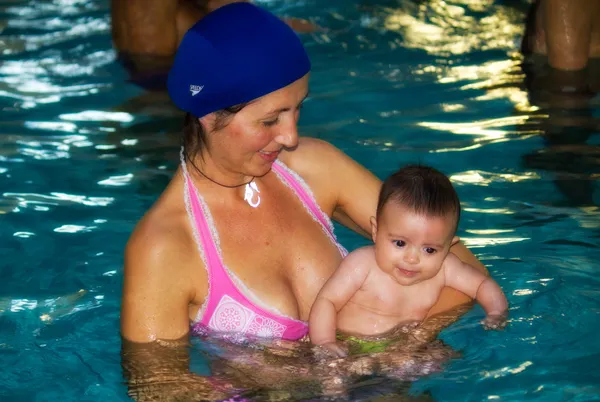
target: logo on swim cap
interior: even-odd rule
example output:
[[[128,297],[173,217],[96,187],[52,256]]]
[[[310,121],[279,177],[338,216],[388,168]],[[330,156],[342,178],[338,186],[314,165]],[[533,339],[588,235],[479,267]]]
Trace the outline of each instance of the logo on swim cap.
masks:
[[[194,85],[190,85],[190,91],[192,95],[193,96],[197,95],[200,91],[201,92],[204,87],[202,84],[202,86]]]

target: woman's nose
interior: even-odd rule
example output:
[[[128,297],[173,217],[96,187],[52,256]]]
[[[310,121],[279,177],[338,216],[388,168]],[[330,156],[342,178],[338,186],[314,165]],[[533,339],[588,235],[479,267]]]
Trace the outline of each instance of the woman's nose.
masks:
[[[297,123],[296,119],[286,119],[280,126],[280,130],[276,137],[275,136],[275,141],[280,144],[287,148],[292,148],[296,146],[298,142],[298,130]]]

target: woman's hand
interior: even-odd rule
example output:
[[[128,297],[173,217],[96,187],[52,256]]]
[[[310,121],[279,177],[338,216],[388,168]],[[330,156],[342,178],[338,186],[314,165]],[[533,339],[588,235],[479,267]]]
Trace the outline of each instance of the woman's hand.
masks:
[[[189,345],[188,341],[190,304],[197,294],[190,279],[190,272],[198,266],[190,263],[189,256],[196,251],[194,245],[172,217],[168,221],[161,219],[150,220],[144,219],[138,224],[127,245],[125,253],[123,296],[121,309],[122,365],[130,396],[134,399],[142,401],[149,400],[217,400],[226,398],[226,392],[209,379],[192,373],[189,368]]]
[[[190,372],[189,367],[189,345],[186,338],[174,341],[159,341],[147,343],[137,343],[122,339],[122,361],[123,373],[128,389],[128,396],[137,401],[153,401],[160,400],[171,401],[180,400],[207,401],[222,400],[228,397],[227,389],[231,388],[221,381],[214,381]]]

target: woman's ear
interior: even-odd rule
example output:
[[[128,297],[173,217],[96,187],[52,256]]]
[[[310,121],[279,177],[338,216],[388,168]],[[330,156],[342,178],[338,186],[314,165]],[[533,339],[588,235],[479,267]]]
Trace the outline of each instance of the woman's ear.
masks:
[[[374,243],[376,242],[377,226],[377,222],[376,217],[371,216],[373,217],[370,218],[371,228],[371,233],[372,239]]]
[[[198,119],[199,123],[205,128],[206,132],[210,132],[214,131],[215,127],[216,115],[214,112],[206,115]]]

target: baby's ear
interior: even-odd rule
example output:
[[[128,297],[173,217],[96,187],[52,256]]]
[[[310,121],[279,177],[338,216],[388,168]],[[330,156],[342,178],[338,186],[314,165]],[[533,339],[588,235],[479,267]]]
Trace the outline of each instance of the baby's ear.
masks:
[[[372,239],[374,243],[376,242],[377,226],[377,222],[376,217],[372,216],[370,219],[371,227],[371,233]]]
[[[458,243],[460,240],[461,239],[457,236],[454,236],[451,242],[451,247]]]

